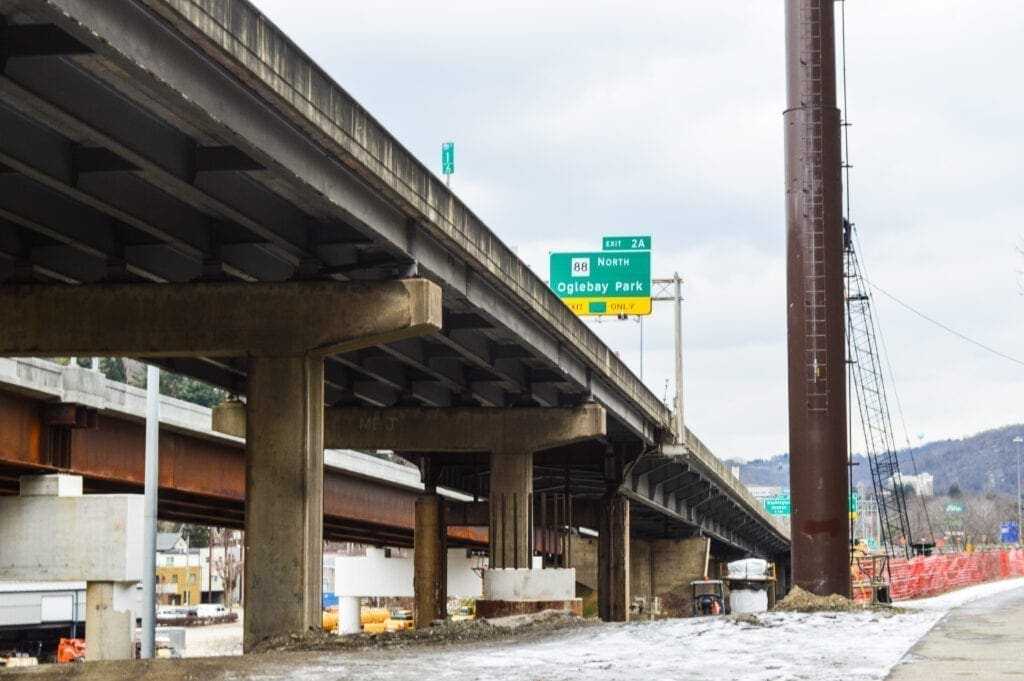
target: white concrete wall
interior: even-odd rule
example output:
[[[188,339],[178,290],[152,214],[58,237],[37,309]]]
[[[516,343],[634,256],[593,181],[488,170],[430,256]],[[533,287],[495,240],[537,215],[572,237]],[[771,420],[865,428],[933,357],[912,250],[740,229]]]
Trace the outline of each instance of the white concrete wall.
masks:
[[[571,568],[567,569],[545,569],[505,568],[484,571],[483,597],[488,600],[528,601],[535,600],[548,600],[559,601],[575,599],[575,570]]]
[[[336,556],[335,561],[335,593],[340,597],[350,596],[363,597],[413,597],[413,551],[407,551],[407,557],[386,558],[384,549],[368,548],[366,556]],[[472,569],[476,564],[477,558],[467,558],[465,549],[448,549],[448,596],[456,598],[479,598],[482,593],[481,579]]]
[[[142,576],[143,497],[139,495],[91,495],[66,497],[22,496],[0,497],[0,574],[7,580],[70,581],[104,581],[117,582],[138,581]]]

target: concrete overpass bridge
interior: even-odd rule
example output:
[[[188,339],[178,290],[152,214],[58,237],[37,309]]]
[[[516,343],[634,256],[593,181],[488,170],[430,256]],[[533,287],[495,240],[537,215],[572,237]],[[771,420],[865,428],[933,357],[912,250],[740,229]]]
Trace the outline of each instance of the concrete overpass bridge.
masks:
[[[602,616],[628,618],[629,575],[622,565],[631,531],[657,537],[708,535],[728,550],[778,557],[788,551],[788,539],[691,433],[673,433],[670,412],[624,365],[473,213],[283,34],[244,0],[139,0],[103,4],[84,0],[0,0],[0,281],[0,356],[133,356],[214,383],[246,399],[223,423],[246,434],[247,580],[274,574],[273,588],[250,590],[247,646],[267,636],[305,629],[319,618],[319,556],[324,498],[323,448],[365,444],[398,451],[420,464],[425,490],[416,507],[417,556],[436,556],[445,534],[438,484],[492,500],[486,508],[492,565],[511,572],[490,575],[500,602],[502,578],[522,579],[534,551],[526,546],[536,493],[557,492],[593,509],[601,535]],[[418,565],[418,621],[432,620],[443,600],[437,566],[424,557]],[[285,570],[278,555],[299,556]]]

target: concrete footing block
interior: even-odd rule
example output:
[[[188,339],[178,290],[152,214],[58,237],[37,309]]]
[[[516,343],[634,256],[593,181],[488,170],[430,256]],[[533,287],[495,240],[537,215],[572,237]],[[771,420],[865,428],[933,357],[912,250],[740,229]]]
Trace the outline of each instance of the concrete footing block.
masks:
[[[575,569],[541,569],[509,568],[483,571],[483,599],[477,600],[477,617],[488,618],[537,613],[546,610],[555,610],[572,612],[578,616],[582,616],[582,600],[575,598]]]
[[[514,615],[533,614],[549,610],[572,612],[575,616],[582,617],[582,599],[517,601],[480,599],[476,601],[476,618],[481,619],[489,619]]]

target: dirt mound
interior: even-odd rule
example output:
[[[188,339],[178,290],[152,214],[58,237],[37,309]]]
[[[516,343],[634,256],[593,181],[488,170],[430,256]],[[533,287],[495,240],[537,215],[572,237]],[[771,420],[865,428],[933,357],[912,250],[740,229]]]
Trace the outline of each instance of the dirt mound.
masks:
[[[784,599],[776,604],[774,610],[789,612],[816,612],[825,611],[842,612],[863,610],[866,608],[843,596],[836,594],[825,596],[818,596],[810,593],[795,585]]]
[[[535,615],[522,615],[494,620],[438,621],[429,627],[421,629],[377,634],[362,633],[343,636],[312,630],[303,635],[293,634],[268,640],[259,644],[253,652],[290,651],[346,651],[426,645],[449,645],[467,642],[512,639],[526,639],[544,636],[551,633],[592,625],[595,620],[584,620],[565,612],[546,611]]]

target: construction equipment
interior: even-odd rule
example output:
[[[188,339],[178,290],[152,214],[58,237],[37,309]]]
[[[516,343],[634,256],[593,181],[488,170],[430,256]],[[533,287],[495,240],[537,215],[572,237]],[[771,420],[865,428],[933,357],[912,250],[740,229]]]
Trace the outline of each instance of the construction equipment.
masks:
[[[56,663],[85,662],[86,648],[85,640],[81,638],[60,638],[57,650]]]
[[[691,582],[693,608],[693,616],[719,615],[725,612],[724,582],[720,580],[712,580],[704,579]]]
[[[854,245],[853,226],[844,219],[844,253],[846,284],[847,340],[851,377],[857,398],[865,444],[865,454],[868,458],[881,527],[880,542],[888,555],[904,554],[909,559],[912,538],[906,499],[890,416],[867,283],[864,279]]]

